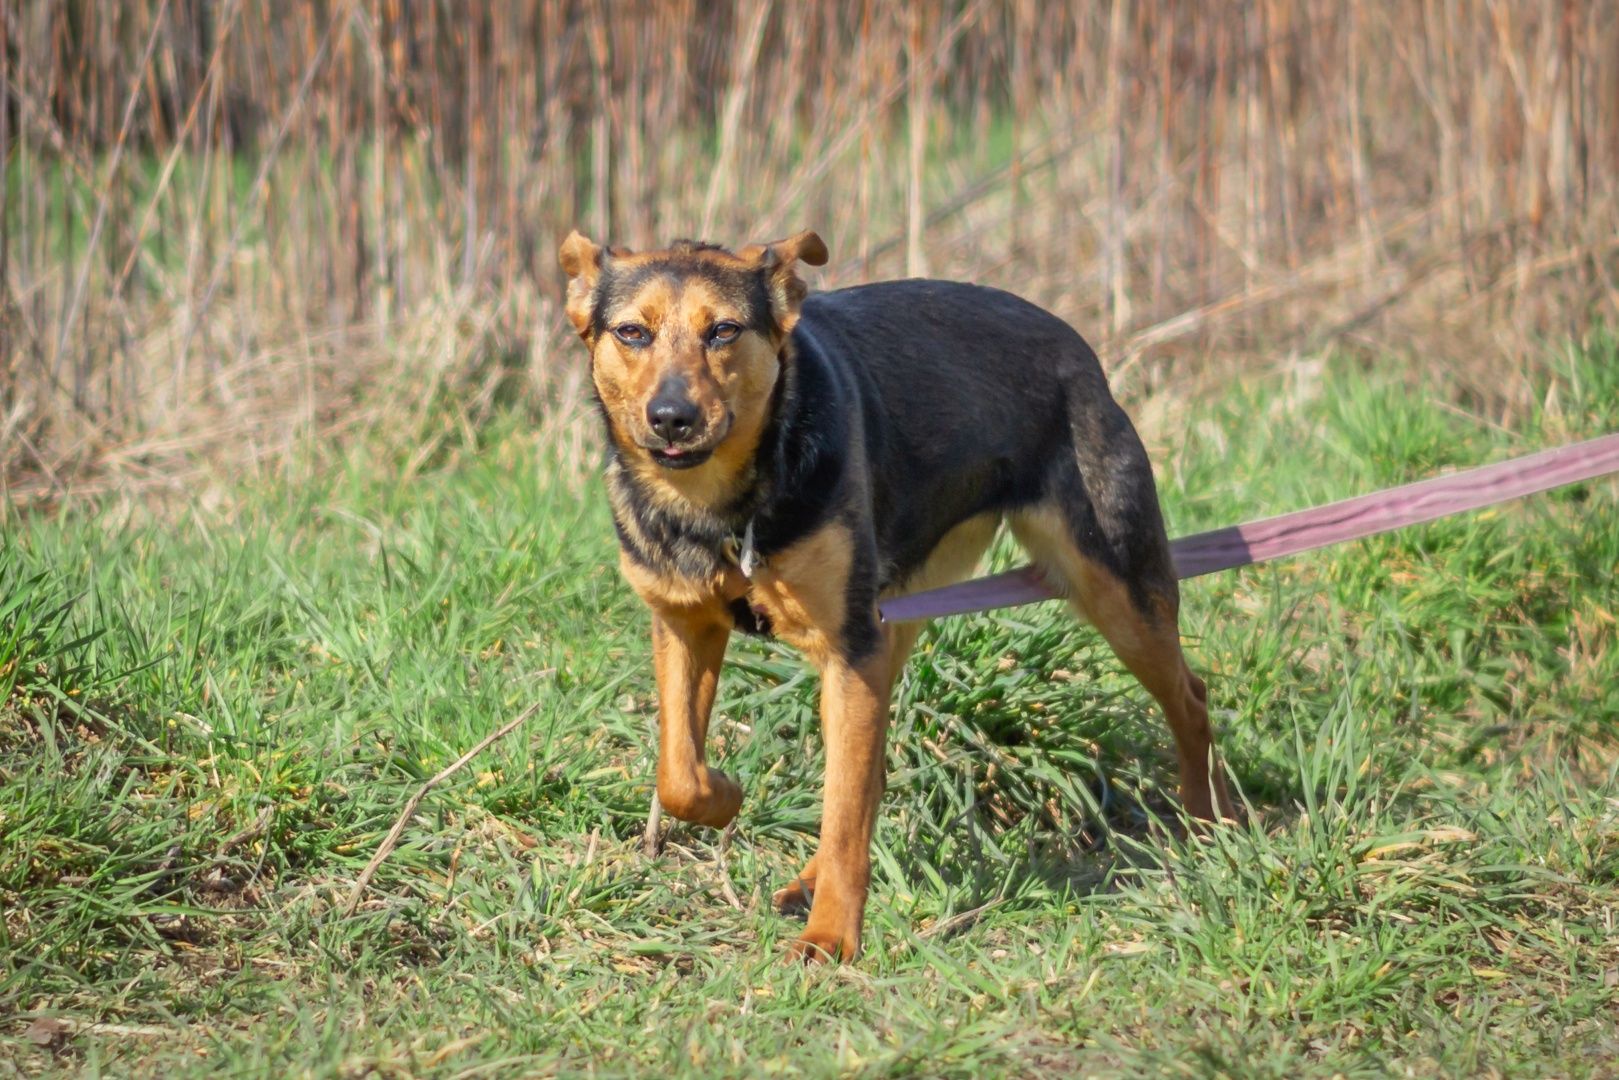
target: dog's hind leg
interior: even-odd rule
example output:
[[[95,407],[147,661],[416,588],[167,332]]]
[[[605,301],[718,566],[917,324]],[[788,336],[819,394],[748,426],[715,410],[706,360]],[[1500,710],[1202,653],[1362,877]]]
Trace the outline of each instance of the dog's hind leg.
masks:
[[[1088,554],[1084,547],[1096,545],[1098,529],[1075,528],[1072,496],[1086,497],[1083,492],[1068,492],[1069,498],[1058,498],[1009,516],[1014,535],[1056,586],[1060,587],[1077,614],[1097,628],[1126,668],[1140,681],[1162,708],[1176,744],[1183,807],[1196,818],[1235,817],[1215,752],[1208,716],[1205,683],[1189,669],[1181,649],[1178,625],[1179,595],[1161,525],[1127,538],[1131,549],[1113,561],[1132,566],[1133,580],[1111,568],[1098,554]],[[1134,497],[1157,500],[1150,488]],[[1082,547],[1081,535],[1090,542]]]

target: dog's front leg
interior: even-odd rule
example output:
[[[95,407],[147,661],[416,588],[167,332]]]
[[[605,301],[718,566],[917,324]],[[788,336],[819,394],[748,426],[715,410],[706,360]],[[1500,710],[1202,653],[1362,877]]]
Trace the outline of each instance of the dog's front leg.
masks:
[[[660,743],[657,779],[659,802],[675,818],[720,828],[734,820],[742,799],[741,787],[722,772],[709,767],[704,760],[708,725],[730,629],[707,612],[672,609],[654,610],[652,620],[654,663],[659,696],[659,725]]]
[[[826,774],[820,846],[814,858],[813,898],[806,928],[793,947],[794,956],[813,962],[835,959],[852,960],[858,954],[870,875],[870,846],[878,807],[884,790],[885,744],[891,682],[887,650],[879,650],[876,656],[856,665],[834,657],[822,666],[821,718],[826,752]]]

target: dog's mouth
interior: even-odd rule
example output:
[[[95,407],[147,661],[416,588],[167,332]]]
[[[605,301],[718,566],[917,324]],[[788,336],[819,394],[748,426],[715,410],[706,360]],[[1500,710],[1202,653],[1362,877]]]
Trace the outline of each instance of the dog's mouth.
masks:
[[[648,451],[653,460],[661,466],[672,469],[686,469],[695,467],[707,461],[713,454],[713,447],[692,448],[673,446],[667,446],[660,448],[649,448]]]
[[[712,457],[716,449],[730,434],[732,419],[728,412],[718,424],[711,425],[694,441],[682,443],[669,443],[655,437],[642,441],[638,438],[641,447],[655,463],[662,467],[675,470],[691,469],[701,465]]]

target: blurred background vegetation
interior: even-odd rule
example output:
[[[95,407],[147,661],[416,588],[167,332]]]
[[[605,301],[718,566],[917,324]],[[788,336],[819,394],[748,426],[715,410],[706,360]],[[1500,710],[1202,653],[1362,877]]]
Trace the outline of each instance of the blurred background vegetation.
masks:
[[[1378,364],[1447,365],[1470,407],[1500,420],[1529,408],[1536,380],[1523,358],[1616,313],[1619,271],[1619,5],[1609,0],[1498,0],[1037,3],[1033,0],[632,2],[597,0],[0,0],[0,480],[14,505],[191,486],[212,468],[276,470],[359,432],[395,439],[405,471],[470,446],[494,409],[515,403],[583,470],[590,468],[584,362],[559,316],[555,243],[571,226],[634,248],[690,234],[732,243],[816,227],[835,253],[817,287],[913,273],[965,278],[1012,288],[1063,314],[1097,345],[1126,398],[1184,397],[1242,367],[1349,349]]]

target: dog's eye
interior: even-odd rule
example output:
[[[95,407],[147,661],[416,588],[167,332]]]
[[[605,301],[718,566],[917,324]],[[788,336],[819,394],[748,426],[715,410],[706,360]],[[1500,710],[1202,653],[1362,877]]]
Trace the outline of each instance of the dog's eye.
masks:
[[[742,332],[742,327],[734,322],[719,322],[712,328],[709,336],[712,344],[728,344],[735,341]]]
[[[614,335],[624,344],[634,347],[643,347],[651,342],[651,332],[644,327],[637,324],[626,323],[613,328]]]

